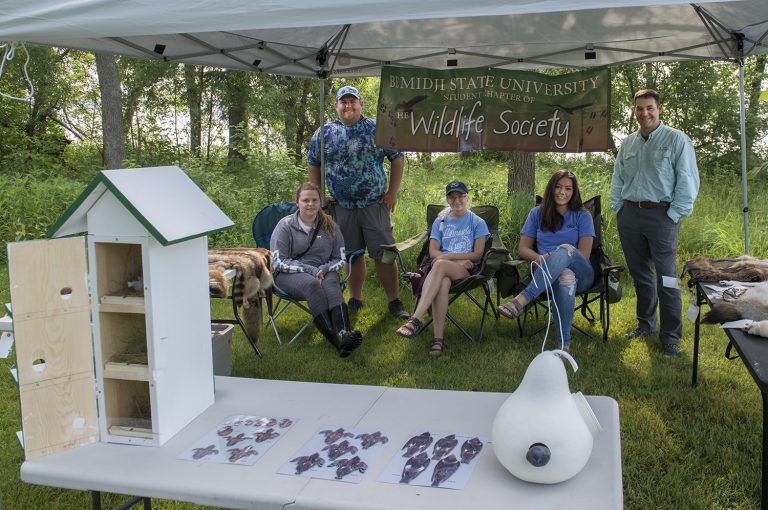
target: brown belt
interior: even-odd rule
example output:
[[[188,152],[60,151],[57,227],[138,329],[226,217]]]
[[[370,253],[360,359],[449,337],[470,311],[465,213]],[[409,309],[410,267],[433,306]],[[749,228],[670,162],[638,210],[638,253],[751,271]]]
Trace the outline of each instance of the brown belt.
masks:
[[[635,206],[642,209],[657,208],[661,208],[669,206],[669,202],[661,202],[641,201],[637,202],[633,201],[626,201],[626,202]]]

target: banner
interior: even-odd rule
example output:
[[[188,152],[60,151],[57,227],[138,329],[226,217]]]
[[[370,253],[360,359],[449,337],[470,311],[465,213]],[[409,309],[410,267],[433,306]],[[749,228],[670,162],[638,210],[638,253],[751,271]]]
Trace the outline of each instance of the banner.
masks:
[[[611,147],[610,120],[610,70],[606,68],[593,69],[556,76],[526,71],[511,71],[492,68],[481,68],[440,71],[389,66],[382,69],[377,119],[376,145],[405,151],[454,152],[486,149],[503,151],[566,152],[603,151]]]

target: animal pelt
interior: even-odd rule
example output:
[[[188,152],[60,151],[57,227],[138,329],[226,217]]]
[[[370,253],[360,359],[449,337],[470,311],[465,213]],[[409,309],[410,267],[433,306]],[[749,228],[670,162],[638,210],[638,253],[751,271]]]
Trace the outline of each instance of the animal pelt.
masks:
[[[233,297],[236,305],[245,309],[258,302],[260,296],[264,295],[264,291],[272,287],[273,282],[271,270],[272,255],[270,251],[262,248],[228,248],[224,249],[213,249],[208,251],[209,279],[209,284],[211,295],[217,297],[228,297],[228,287],[224,272],[229,269],[236,269]]]
[[[748,290],[736,298],[728,298],[724,297],[724,302],[713,305],[708,313],[703,317],[702,322],[709,323],[718,323],[743,319],[749,319],[755,321],[759,321],[768,320],[768,282],[762,282],[749,284],[745,284],[741,282],[727,282],[736,285],[746,286]]]
[[[747,333],[753,335],[765,337],[768,337],[768,320],[758,321],[754,322],[747,327]]]
[[[724,259],[712,259],[704,257],[699,257],[686,263],[683,270],[683,274],[687,273],[691,275],[689,285],[706,281],[735,280],[741,282],[760,282],[768,280],[768,261],[745,255],[736,258]]]
[[[234,280],[233,295],[235,305],[243,309],[243,324],[248,335],[254,340],[259,338],[263,323],[262,300],[263,294],[273,286],[273,280],[271,270],[272,255],[270,251],[262,248],[232,248],[209,250],[208,258],[209,270],[209,288],[211,296],[218,297],[228,297],[228,282],[223,272],[228,269],[236,269],[236,275]]]

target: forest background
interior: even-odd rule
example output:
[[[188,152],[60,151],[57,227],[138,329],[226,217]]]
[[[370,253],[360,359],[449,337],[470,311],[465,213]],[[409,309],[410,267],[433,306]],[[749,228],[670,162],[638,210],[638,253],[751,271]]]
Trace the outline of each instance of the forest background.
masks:
[[[0,100],[0,191],[0,239],[2,243],[40,237],[80,188],[100,169],[176,164],[215,189],[204,187],[234,220],[242,216],[229,208],[247,206],[246,219],[261,205],[290,198],[297,185],[306,178],[306,151],[310,137],[319,125],[319,84],[316,80],[150,61],[42,47],[29,47],[30,59],[27,67],[21,48],[5,66],[0,81],[0,93],[23,98],[30,81],[35,87],[32,101]],[[740,155],[737,67],[733,64],[713,61],[638,64],[612,67],[612,130],[615,146],[635,127],[630,110],[632,94],[640,88],[658,88],[664,99],[662,120],[692,137],[702,175],[733,177],[734,186],[738,186]],[[759,100],[766,72],[766,55],[746,60],[746,118],[747,160],[752,179],[767,175],[765,139],[767,102]],[[533,194],[536,154],[519,152],[497,153],[481,152],[460,154],[458,158],[497,161],[507,176],[507,191]],[[363,92],[366,116],[375,118],[379,83],[374,77],[348,80]],[[409,154],[410,171],[433,171],[435,155],[423,153]],[[244,244],[247,240],[247,225],[216,238],[216,244]],[[335,118],[333,93],[340,83],[329,83],[324,108],[326,120]],[[616,150],[587,156],[610,162]],[[547,70],[557,74],[568,70]],[[42,203],[36,197],[48,197]]]
[[[309,139],[319,124],[319,83],[313,80],[140,60],[31,46],[27,73],[36,90],[30,103],[0,97],[0,239],[1,243],[40,238],[98,171],[106,168],[180,165],[235,223],[235,228],[210,236],[212,247],[252,246],[250,220],[266,203],[293,199],[297,185],[306,180],[306,152]],[[625,508],[756,508],[759,504],[761,406],[757,389],[741,365],[723,360],[724,335],[714,327],[703,329],[699,389],[690,390],[691,326],[686,322],[682,356],[668,364],[652,342],[629,342],[620,335],[634,327],[634,297],[628,275],[624,274],[625,298],[611,310],[611,334],[607,344],[577,334],[573,350],[583,369],[571,378],[574,389],[615,397],[620,405]],[[512,391],[542,342],[510,338],[508,323],[492,323],[482,344],[469,344],[449,330],[447,354],[435,361],[426,356],[426,337],[411,344],[396,341],[392,332],[398,325],[375,312],[386,306],[372,277],[365,293],[367,305],[356,323],[366,336],[364,347],[346,362],[337,359],[316,333],[290,346],[278,346],[271,331],[265,329],[260,342],[266,358],[257,361],[239,332],[235,335],[233,374],[239,376],[360,384],[485,391]],[[630,110],[632,94],[640,88],[659,88],[664,99],[663,121],[687,133],[694,142],[703,186],[693,216],[682,224],[679,263],[700,255],[722,257],[743,254],[743,238],[737,65],[715,61],[640,64],[612,67],[612,130],[616,147],[636,127]],[[456,177],[467,181],[475,204],[494,203],[502,210],[501,232],[508,247],[515,248],[521,223],[553,169],[568,167],[580,177],[583,196],[607,195],[615,150],[581,155],[481,152],[458,154],[407,153],[405,178],[394,217],[397,239],[403,239],[423,228],[425,204],[442,201],[445,182]],[[768,101],[759,101],[766,86],[766,56],[746,60],[746,120],[751,254],[768,258]],[[87,502],[85,494],[26,485],[18,477],[23,455],[14,435],[19,426],[18,393],[7,371],[14,361],[0,359],[0,391],[6,396],[0,406],[0,508],[83,508]],[[23,50],[19,50],[0,75],[0,93],[24,97],[26,85]],[[378,90],[376,77],[348,80],[363,92],[366,116],[375,118]],[[615,263],[623,263],[612,213],[606,213],[605,244]],[[6,252],[0,249],[0,303],[8,302]],[[336,118],[332,94],[342,82],[327,82],[325,120]],[[189,508],[193,506],[162,501],[157,508]],[[289,319],[289,327],[299,328],[299,316]]]

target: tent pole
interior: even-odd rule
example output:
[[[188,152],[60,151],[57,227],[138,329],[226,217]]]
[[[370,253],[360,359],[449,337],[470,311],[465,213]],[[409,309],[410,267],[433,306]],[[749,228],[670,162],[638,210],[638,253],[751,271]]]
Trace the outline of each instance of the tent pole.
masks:
[[[739,65],[740,117],[741,147],[741,165],[743,196],[744,232],[744,254],[749,254],[749,237],[748,214],[747,179],[747,153],[746,138],[745,115],[744,59],[739,57],[738,61]]]
[[[320,110],[319,114],[320,134],[319,138],[320,144],[320,175],[321,205],[324,209],[326,206],[326,193],[325,186],[326,182],[325,175],[325,162],[324,139],[324,113],[325,91],[325,78],[320,77]]]

